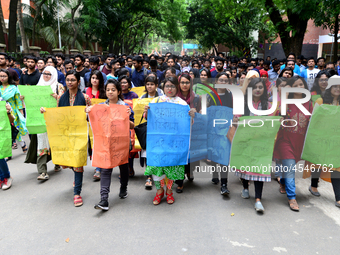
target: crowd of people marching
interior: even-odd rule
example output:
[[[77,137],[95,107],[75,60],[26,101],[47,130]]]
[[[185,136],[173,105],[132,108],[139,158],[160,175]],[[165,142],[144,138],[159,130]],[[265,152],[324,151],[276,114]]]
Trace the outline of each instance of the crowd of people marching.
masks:
[[[274,114],[280,112],[281,89],[287,87],[308,89],[312,95],[321,95],[316,101],[310,101],[302,104],[309,112],[313,112],[313,107],[323,104],[340,105],[340,77],[338,73],[340,65],[332,62],[325,63],[325,58],[307,58],[290,53],[286,59],[279,60],[268,57],[266,59],[239,57],[227,57],[220,53],[216,56],[175,56],[169,52],[164,57],[156,51],[149,55],[143,54],[126,55],[86,56],[79,54],[67,58],[62,54],[51,55],[44,58],[29,56],[23,58],[23,68],[10,56],[5,53],[0,53],[0,99],[7,102],[6,107],[12,130],[12,149],[20,149],[27,154],[25,163],[37,164],[38,180],[45,181],[49,179],[47,164],[52,158],[47,133],[29,135],[30,144],[26,144],[23,138],[28,132],[25,126],[25,96],[20,93],[17,85],[50,86],[53,92],[51,96],[57,101],[57,107],[74,106],[85,106],[85,112],[89,114],[92,110],[91,99],[105,99],[104,104],[112,104],[125,105],[130,118],[130,129],[134,128],[134,110],[124,101],[140,98],[154,98],[151,103],[166,102],[188,106],[188,116],[192,118],[202,111],[202,95],[207,94],[201,84],[206,84],[213,88],[217,84],[229,84],[239,86],[246,96],[248,88],[252,88],[253,107],[258,110],[270,109],[273,98],[273,87],[278,89],[278,107]],[[281,118],[296,120],[297,125],[293,127],[281,127],[277,135],[273,155],[273,160],[278,168],[285,168],[289,171],[275,171],[275,178],[279,185],[279,193],[287,195],[289,207],[294,211],[300,211],[296,198],[295,175],[296,165],[301,159],[301,155],[310,117],[306,115],[295,105],[288,105],[287,115]],[[187,165],[171,166],[167,167],[149,166],[145,149],[130,152],[128,163],[119,166],[120,172],[120,198],[127,198],[128,179],[134,176],[134,159],[139,157],[141,166],[145,166],[145,189],[152,189],[153,185],[158,190],[152,204],[158,205],[166,194],[167,204],[175,203],[172,187],[176,183],[176,193],[183,193],[185,174],[189,181],[194,181],[193,171],[201,162],[192,162]],[[255,193],[255,209],[259,212],[265,212],[261,201],[264,182],[272,181],[270,177],[264,178],[250,172],[236,172],[243,185],[241,196],[245,199],[249,198],[249,184],[254,181]],[[100,189],[101,200],[94,208],[104,210],[109,210],[108,198],[110,190],[112,169],[98,168],[94,169],[93,180],[100,180]],[[64,168],[71,168],[74,172],[74,206],[80,206],[84,203],[81,195],[84,167],[71,167],[55,165],[53,171],[60,171]],[[215,95],[207,97],[207,107],[215,104],[233,108],[233,94],[227,89],[215,88],[222,102],[217,101]],[[10,174],[7,162],[10,158],[0,158],[0,188],[4,190],[11,188],[13,179]],[[335,205],[340,208],[340,169],[328,169],[331,173],[331,181],[335,196]],[[221,183],[221,195],[228,195],[228,172],[215,172],[212,177],[212,184]],[[313,196],[320,196],[318,185],[321,169],[311,172],[311,183],[309,190]],[[304,98],[302,93],[289,93],[288,98]],[[145,87],[143,94],[138,96],[133,87]],[[147,120],[149,105],[145,105],[143,117]],[[216,166],[216,162],[204,159],[204,164]],[[245,105],[245,116],[254,116]],[[240,116],[234,116],[235,123]],[[45,112],[45,108],[40,108],[41,113]]]

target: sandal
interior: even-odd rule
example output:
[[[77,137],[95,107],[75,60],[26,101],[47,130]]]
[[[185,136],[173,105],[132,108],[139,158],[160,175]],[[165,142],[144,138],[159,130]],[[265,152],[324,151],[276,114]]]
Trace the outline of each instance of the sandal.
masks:
[[[17,144],[14,142],[12,145],[12,149],[17,149]]]
[[[167,203],[169,204],[173,204],[175,201],[173,196],[173,192],[170,193],[172,194],[168,194],[167,192]]]
[[[129,168],[129,177],[134,177],[135,176],[135,172],[133,168]]]
[[[28,149],[25,142],[24,141],[24,146],[22,146],[22,150],[24,154],[25,153],[29,150]]]
[[[176,193],[183,193],[183,187],[185,186],[179,187],[181,186],[177,186],[176,191]]]
[[[153,200],[153,204],[156,205],[160,204],[161,200],[164,196],[164,189],[163,192],[161,194],[157,194],[156,192],[156,195]]]
[[[295,211],[299,211],[299,207],[297,203],[296,199],[292,199],[288,201],[289,206],[291,210]]]
[[[285,185],[284,185],[280,183],[280,187],[279,190],[280,194],[286,194]]]
[[[76,195],[75,197],[74,195],[74,203],[75,207],[78,207],[83,205],[83,201],[81,196],[80,195]]]
[[[145,183],[145,189],[147,189],[151,190],[152,188],[152,184],[153,186],[152,181],[152,179],[150,178],[148,178]]]

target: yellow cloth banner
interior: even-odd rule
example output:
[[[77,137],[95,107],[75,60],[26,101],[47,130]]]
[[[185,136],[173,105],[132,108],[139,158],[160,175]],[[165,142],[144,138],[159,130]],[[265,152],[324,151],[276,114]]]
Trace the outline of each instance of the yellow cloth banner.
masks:
[[[44,116],[46,123],[48,137],[52,155],[53,164],[71,167],[81,167],[87,165],[87,155],[88,133],[85,109],[85,106],[73,106],[69,107],[47,108]]]
[[[91,101],[91,105],[93,105],[105,102],[106,100],[107,99],[102,99],[92,98]]]
[[[135,126],[139,125],[143,114],[144,112],[145,105],[147,105],[155,98],[145,98],[143,99],[133,99],[133,103],[134,119],[135,117],[134,122]],[[141,123],[142,123],[146,122],[145,118]]]
[[[139,96],[137,97],[140,97],[146,93],[145,90],[145,86],[141,86],[143,87],[135,87],[130,90],[134,92]]]
[[[145,105],[147,105],[155,98],[146,98],[142,99],[133,99],[133,103],[134,119],[135,117],[134,122],[135,126],[139,125],[142,117],[142,115],[144,112]],[[137,149],[142,149],[139,142],[137,138],[137,136],[135,136],[135,144],[134,148]],[[143,117],[143,119],[141,123],[147,122],[146,121]]]

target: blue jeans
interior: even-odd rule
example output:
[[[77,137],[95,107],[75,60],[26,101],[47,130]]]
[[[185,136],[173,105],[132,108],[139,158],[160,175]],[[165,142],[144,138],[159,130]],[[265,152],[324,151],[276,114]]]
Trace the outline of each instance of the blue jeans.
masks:
[[[5,179],[10,177],[10,174],[7,163],[5,160],[6,159],[0,159],[0,180],[3,181]]]
[[[296,199],[296,192],[295,194],[296,189],[295,184],[295,180],[296,164],[295,159],[282,159],[282,176],[281,181],[280,179],[281,184],[285,185],[285,187],[288,199]]]
[[[74,195],[80,195],[82,187],[83,176],[83,172],[74,172],[74,183],[75,181],[74,190]]]

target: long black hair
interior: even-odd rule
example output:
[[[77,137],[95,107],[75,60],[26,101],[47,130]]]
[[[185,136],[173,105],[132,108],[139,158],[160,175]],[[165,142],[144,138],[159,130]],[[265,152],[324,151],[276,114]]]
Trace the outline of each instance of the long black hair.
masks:
[[[267,110],[268,108],[268,97],[267,88],[263,79],[261,78],[255,78],[251,80],[248,86],[249,89],[249,87],[254,89],[257,84],[260,83],[262,84],[264,89],[263,93],[260,97],[261,106],[262,110]],[[245,95],[245,107],[246,105],[245,112],[245,116],[249,116],[250,115],[250,111],[248,105],[247,96],[247,92]],[[248,93],[248,90],[247,91]]]
[[[7,69],[0,69],[0,73],[1,72],[7,73],[6,74],[8,78],[8,84],[11,85],[15,85],[15,83],[12,77]],[[2,85],[1,81],[0,84],[1,85]]]
[[[333,104],[333,99],[334,99],[331,93],[331,91],[332,85],[331,87],[325,90],[324,96],[322,96],[323,102],[325,104]],[[340,105],[340,95],[337,100],[338,100],[338,101]]]
[[[109,84],[113,84],[116,88],[118,92],[118,94],[120,91],[120,95],[119,93],[118,96],[118,99],[122,99],[120,100],[124,101],[124,96],[122,94],[122,88],[120,82],[119,82],[115,79],[110,79],[108,80],[107,81],[105,87],[105,92],[107,88],[107,87]]]
[[[323,70],[319,72],[315,78],[313,85],[312,89],[311,87],[311,92],[315,91],[318,94],[316,95],[320,95],[322,94],[319,84],[319,79],[320,79],[322,75],[326,75],[328,79],[329,78],[331,77],[330,73],[326,70]]]
[[[91,79],[93,75],[97,75],[96,76],[99,80],[98,90],[99,92],[99,98],[102,99],[106,99],[106,92],[104,86],[104,81],[102,73],[98,70],[93,70],[90,75],[89,82],[88,86],[92,88]]]
[[[293,85],[296,81],[301,80],[303,82],[304,86],[305,89],[308,90],[308,86],[306,80],[300,76],[294,76],[296,77],[292,77],[288,79],[287,85],[291,85],[289,86],[293,87]],[[294,93],[289,93],[288,98],[292,98],[294,97]]]

